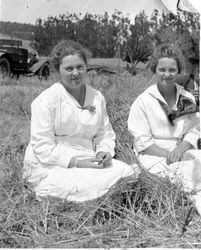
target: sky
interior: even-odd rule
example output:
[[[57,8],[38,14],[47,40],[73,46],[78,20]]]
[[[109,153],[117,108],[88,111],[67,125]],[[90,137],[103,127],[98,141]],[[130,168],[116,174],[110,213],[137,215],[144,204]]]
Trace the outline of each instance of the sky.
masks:
[[[60,14],[73,13],[80,13],[84,14],[88,12],[92,14],[102,14],[107,11],[110,14],[114,13],[115,9],[122,11],[125,15],[129,14],[128,15],[131,20],[141,11],[144,10],[149,17],[155,8],[161,10],[165,10],[164,6],[161,2],[161,0],[0,0],[0,21],[5,21],[27,23],[35,24],[36,19],[40,17],[42,19],[47,19],[48,16],[59,16]],[[177,1],[175,0],[165,0],[168,1]]]
[[[37,18],[45,19],[49,16],[57,16],[68,13],[75,13],[77,14],[82,13],[83,15],[87,12],[93,14],[102,14],[107,11],[110,14],[114,13],[115,9],[122,11],[124,15],[128,15],[131,20],[131,22],[140,11],[144,10],[147,15],[150,16],[154,9],[158,9],[160,11],[167,11],[167,6],[171,11],[175,12],[177,3],[179,0],[0,0],[0,21],[5,21],[35,24]],[[192,4],[197,7],[199,6],[200,11],[201,1],[199,0],[180,0],[183,2],[188,1]]]

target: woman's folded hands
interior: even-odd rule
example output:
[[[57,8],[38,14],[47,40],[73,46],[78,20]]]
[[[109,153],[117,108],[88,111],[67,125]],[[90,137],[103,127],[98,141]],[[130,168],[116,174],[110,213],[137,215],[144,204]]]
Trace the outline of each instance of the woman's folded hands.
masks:
[[[81,156],[73,157],[70,162],[68,166],[70,168],[76,167],[77,168],[105,168],[110,166],[112,162],[112,157],[110,153],[108,152],[98,152],[95,157],[89,156]]]

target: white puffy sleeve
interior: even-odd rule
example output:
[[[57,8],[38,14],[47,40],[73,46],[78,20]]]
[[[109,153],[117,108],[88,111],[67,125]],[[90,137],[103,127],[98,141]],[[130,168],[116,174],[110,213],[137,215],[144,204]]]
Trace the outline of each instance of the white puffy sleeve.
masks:
[[[57,165],[61,167],[67,168],[70,161],[72,157],[76,156],[76,151],[72,148],[68,147],[67,145],[56,143],[55,138],[54,130],[55,114],[54,108],[52,105],[48,105],[48,103],[41,98],[36,98],[31,106],[31,113],[32,111],[31,120],[31,145],[35,156],[42,164],[53,165]]]
[[[93,141],[95,145],[95,149],[96,153],[101,152],[109,152],[113,157],[115,153],[114,151],[115,145],[115,141],[116,137],[112,127],[109,121],[109,119],[106,108],[106,103],[104,98],[102,95],[101,106],[101,125],[97,133],[93,139]]]
[[[135,149],[138,153],[144,150],[153,144],[154,144],[152,137],[150,125],[148,119],[146,115],[146,108],[143,102],[142,98],[138,97],[131,107],[128,120],[128,128],[129,132],[133,135],[134,139],[134,147]]]

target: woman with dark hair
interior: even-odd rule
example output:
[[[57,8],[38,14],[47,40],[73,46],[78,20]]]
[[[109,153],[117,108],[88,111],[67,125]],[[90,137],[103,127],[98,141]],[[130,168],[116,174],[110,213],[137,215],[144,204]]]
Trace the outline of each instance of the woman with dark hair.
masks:
[[[199,116],[197,106],[193,95],[175,82],[176,77],[181,73],[184,67],[184,59],[180,49],[170,44],[164,44],[156,48],[150,60],[150,68],[155,76],[155,83],[144,91],[134,102],[131,108],[128,121],[128,128],[134,139],[134,147],[142,166],[152,173],[163,177],[168,176],[173,181],[179,181],[183,186],[185,191],[196,191],[192,197],[199,212],[201,215],[201,151],[197,150],[197,144],[199,137]]]
[[[93,199],[104,195],[112,185],[116,183],[121,177],[125,177],[134,173],[133,169],[123,162],[113,159],[115,143],[115,135],[111,126],[107,113],[105,100],[102,94],[88,85],[86,79],[87,65],[87,61],[90,55],[89,51],[76,42],[66,40],[59,43],[52,51],[52,63],[55,68],[58,78],[58,82],[54,83],[51,87],[42,92],[32,103],[31,108],[31,140],[26,150],[24,162],[24,176],[33,188],[38,197],[56,197],[73,201],[83,201]]]

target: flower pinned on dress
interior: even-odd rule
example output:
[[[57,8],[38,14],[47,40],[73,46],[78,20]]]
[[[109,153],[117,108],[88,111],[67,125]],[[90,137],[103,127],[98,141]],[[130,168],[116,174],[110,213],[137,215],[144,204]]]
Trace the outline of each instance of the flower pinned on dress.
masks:
[[[92,105],[89,105],[84,107],[79,107],[83,110],[87,110],[91,113],[95,113],[96,109],[96,106]]]

